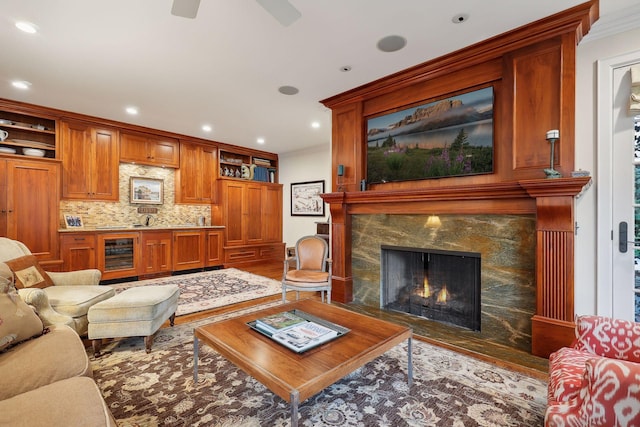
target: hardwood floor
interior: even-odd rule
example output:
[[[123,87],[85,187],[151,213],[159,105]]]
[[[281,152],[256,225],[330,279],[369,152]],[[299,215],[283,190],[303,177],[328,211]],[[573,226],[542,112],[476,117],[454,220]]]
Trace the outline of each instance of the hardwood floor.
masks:
[[[410,322],[416,339],[420,339],[427,342],[516,371],[522,372],[537,378],[546,379],[548,370],[548,360],[520,351],[475,339],[472,334],[462,333],[458,330],[441,324],[414,316],[398,314],[353,303],[343,304],[332,301],[332,303],[351,310],[393,322],[405,324]],[[275,295],[202,312],[177,317],[175,323],[180,324],[264,303],[281,299],[281,295]],[[281,280],[283,267],[282,263],[266,263],[241,269],[245,271],[277,280]],[[301,292],[300,298],[308,298],[321,299],[318,292]],[[289,301],[295,298],[295,294],[291,291],[288,296]],[[164,326],[169,326],[167,321]]]

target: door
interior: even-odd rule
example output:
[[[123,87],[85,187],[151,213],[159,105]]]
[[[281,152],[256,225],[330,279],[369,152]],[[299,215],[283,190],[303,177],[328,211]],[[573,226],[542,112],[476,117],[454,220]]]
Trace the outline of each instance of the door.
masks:
[[[614,241],[612,259],[612,315],[617,318],[640,321],[640,115],[635,115],[629,112],[630,74],[630,65],[625,65],[614,69],[612,73],[614,96],[612,127],[613,134],[612,143],[612,212]]]

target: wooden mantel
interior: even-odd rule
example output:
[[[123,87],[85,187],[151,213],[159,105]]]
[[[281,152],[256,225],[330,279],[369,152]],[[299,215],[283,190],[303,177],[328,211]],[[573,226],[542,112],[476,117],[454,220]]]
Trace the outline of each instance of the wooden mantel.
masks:
[[[573,288],[574,266],[574,199],[590,186],[591,177],[570,178],[521,180],[516,182],[397,191],[336,192],[323,194],[323,200],[329,204],[332,222],[333,298],[341,302],[350,302],[353,297],[353,281],[351,269],[351,216],[355,214],[486,214],[536,214],[536,311],[532,324],[532,353],[547,357],[552,351],[571,342],[573,330],[574,297]]]
[[[568,344],[573,317],[574,199],[590,183],[590,177],[546,179],[543,169],[549,168],[550,154],[546,133],[549,129],[559,129],[560,138],[554,149],[553,168],[565,177],[575,170],[575,79],[576,45],[599,17],[599,0],[590,0],[548,17],[326,99],[320,102],[332,110],[332,169],[335,177],[340,168],[340,177],[332,182],[332,192],[322,196],[331,209],[334,286],[333,296],[340,301],[352,301],[351,254],[351,216],[355,214],[451,213],[462,214],[535,214],[537,223],[537,256],[536,261],[537,305],[533,323],[532,353],[546,356],[561,345]],[[488,86],[494,89],[493,144],[493,173],[398,182],[367,183],[367,191],[357,191],[367,179],[367,121],[375,117]]]

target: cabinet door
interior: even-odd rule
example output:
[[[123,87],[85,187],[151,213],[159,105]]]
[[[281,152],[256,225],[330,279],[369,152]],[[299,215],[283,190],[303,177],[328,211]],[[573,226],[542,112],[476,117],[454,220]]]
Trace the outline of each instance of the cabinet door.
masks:
[[[217,151],[216,147],[196,145],[182,142],[180,145],[180,166],[176,173],[176,203],[197,204],[207,204],[214,203],[215,187],[215,177],[214,173],[215,169]]]
[[[166,167],[178,168],[179,166],[180,153],[179,148],[179,143],[174,140],[158,140],[150,139],[148,142],[148,147],[150,159],[154,164]]]
[[[118,143],[118,133],[115,129],[95,128],[89,124],[76,122],[63,122],[62,127],[61,147],[63,168],[62,177],[62,197],[66,199],[104,200],[117,201],[119,196],[118,177],[119,148]]]
[[[96,268],[96,240],[95,235],[83,233],[62,234],[60,238],[61,256],[63,263],[63,271],[73,271]]]
[[[107,200],[117,201],[119,198],[119,156],[118,131],[110,129],[92,129],[92,174],[91,179],[92,199]]]
[[[62,122],[61,148],[61,152],[63,168],[62,179],[62,197],[66,199],[91,199],[91,170],[93,161],[91,157],[91,127],[87,124],[72,122]]]
[[[59,221],[58,217],[59,205],[59,187],[60,171],[59,164],[46,161],[6,161],[7,173],[6,177],[7,189],[6,209],[7,227],[7,237],[23,242],[39,259],[44,260],[58,259],[59,247],[57,232]]]
[[[262,205],[263,219],[263,230],[262,235],[265,242],[282,242],[282,185],[270,185],[263,188],[263,201]]]
[[[246,191],[246,199],[244,220],[245,222],[246,243],[250,244],[263,243],[263,224],[264,218],[262,193],[263,186],[259,184],[247,184]]]
[[[207,246],[206,255],[207,257],[206,262],[206,266],[211,266],[222,265],[224,260],[223,251],[223,232],[219,230],[210,230],[206,232],[206,240]]]
[[[225,214],[223,219],[225,227],[226,237],[225,245],[232,246],[245,244],[243,227],[245,214],[244,210],[245,200],[245,184],[241,182],[229,181],[225,181],[223,185],[223,207]]]
[[[140,274],[152,274],[172,271],[172,232],[142,232],[142,260]]]
[[[126,133],[121,133],[120,146],[120,160],[126,162],[143,163],[147,163],[149,159],[149,155],[147,149],[147,137],[142,135]]]
[[[203,231],[196,230],[192,231],[173,231],[173,271],[190,269],[203,268],[205,264],[205,237]]]

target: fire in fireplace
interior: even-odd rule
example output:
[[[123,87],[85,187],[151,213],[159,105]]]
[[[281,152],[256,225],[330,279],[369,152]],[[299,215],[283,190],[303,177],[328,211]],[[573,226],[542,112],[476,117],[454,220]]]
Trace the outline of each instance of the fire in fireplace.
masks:
[[[411,248],[381,245],[381,309],[398,311],[480,332],[481,310],[480,296],[481,292],[481,258],[479,253],[436,250],[421,248]]]

